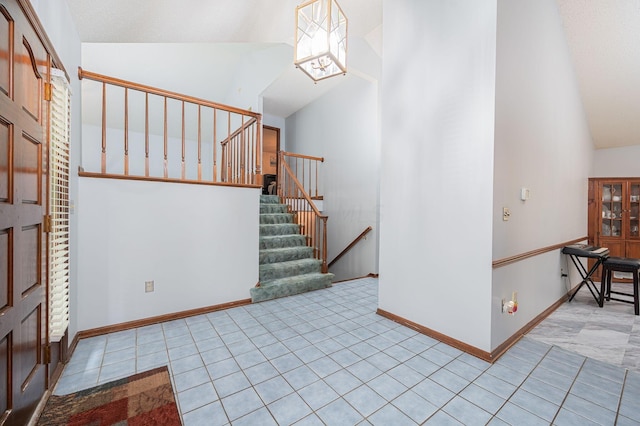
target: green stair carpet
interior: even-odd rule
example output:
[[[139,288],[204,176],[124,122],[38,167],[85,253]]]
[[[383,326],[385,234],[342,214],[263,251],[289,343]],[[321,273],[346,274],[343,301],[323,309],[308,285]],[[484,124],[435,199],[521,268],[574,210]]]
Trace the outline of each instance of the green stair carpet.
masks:
[[[287,206],[279,202],[278,196],[268,195],[261,195],[260,203],[259,276],[260,286],[250,289],[252,303],[288,296],[318,289],[330,287],[334,274],[321,274],[321,261],[313,258],[313,248],[306,246],[305,236],[299,234],[299,226],[293,222],[293,215],[287,212]]]

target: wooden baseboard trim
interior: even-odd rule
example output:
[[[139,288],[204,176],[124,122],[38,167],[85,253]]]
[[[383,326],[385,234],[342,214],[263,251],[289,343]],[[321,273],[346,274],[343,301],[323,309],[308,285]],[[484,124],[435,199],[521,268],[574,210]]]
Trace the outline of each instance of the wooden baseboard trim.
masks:
[[[493,359],[496,360],[501,356],[512,346],[520,340],[527,332],[531,330],[551,314],[569,298],[569,294],[566,294],[544,311],[530,321],[504,342],[495,349],[491,353]]]
[[[51,388],[45,391],[41,397],[33,413],[32,414],[30,419],[26,426],[37,426],[39,418],[41,416],[45,406],[49,399],[52,394]]]
[[[567,300],[571,293],[567,293],[552,305],[529,322],[491,352],[487,352],[468,344],[433,330],[391,313],[378,308],[376,313],[393,321],[408,327],[448,345],[488,362],[492,363],[496,361],[510,348],[522,338],[525,334],[536,326],[546,318]]]
[[[454,347],[481,359],[491,362],[493,362],[491,358],[491,354],[478,348],[438,332],[429,328],[416,323],[391,313],[378,308],[376,312],[377,314],[410,328],[422,334],[424,334],[450,346]]]
[[[76,333],[76,334],[72,340],[72,341],[69,347],[68,351],[69,357],[68,355],[68,360],[70,360],[80,339],[78,335],[80,333]]]
[[[243,299],[237,301],[184,311],[136,320],[87,330],[79,331],[74,338],[74,350],[78,339],[93,337],[106,334],[145,326],[189,317],[213,312],[246,305],[251,304],[251,299]]]

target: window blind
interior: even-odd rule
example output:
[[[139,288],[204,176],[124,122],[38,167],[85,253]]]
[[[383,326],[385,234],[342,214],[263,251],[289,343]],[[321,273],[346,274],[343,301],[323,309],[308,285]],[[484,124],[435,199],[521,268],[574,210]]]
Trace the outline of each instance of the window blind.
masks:
[[[49,317],[50,325],[49,332],[51,341],[59,341],[65,333],[69,323],[69,213],[69,160],[70,124],[70,88],[63,72],[52,68],[51,87],[50,120],[49,185],[49,213],[51,220],[51,231],[49,235],[49,287],[50,296]]]

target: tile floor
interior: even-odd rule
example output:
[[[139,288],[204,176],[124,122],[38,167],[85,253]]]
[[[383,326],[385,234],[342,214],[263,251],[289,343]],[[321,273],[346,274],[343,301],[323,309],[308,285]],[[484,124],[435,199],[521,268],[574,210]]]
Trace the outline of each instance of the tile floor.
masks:
[[[477,424],[506,425],[640,425],[640,373],[599,361],[531,338],[525,337],[492,365],[375,314],[377,303],[377,279],[367,278],[338,284],[328,289],[93,338],[80,341],[55,390],[54,394],[64,394],[162,365],[169,365],[184,425],[383,425],[473,425]]]
[[[562,305],[527,335],[531,338],[575,352],[585,356],[640,372],[640,316],[635,316],[632,304],[614,301],[606,302],[601,309],[587,288],[583,287],[576,295],[572,301]],[[632,292],[631,284],[613,283],[613,289],[617,291]]]

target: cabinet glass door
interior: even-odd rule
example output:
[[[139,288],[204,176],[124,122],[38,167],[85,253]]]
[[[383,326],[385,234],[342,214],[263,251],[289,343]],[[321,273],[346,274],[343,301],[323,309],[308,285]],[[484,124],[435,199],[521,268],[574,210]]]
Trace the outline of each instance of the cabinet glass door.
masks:
[[[640,216],[640,183],[631,183],[630,187],[629,202],[629,237],[636,238],[640,237],[639,227],[640,225],[639,214]]]
[[[602,223],[601,236],[606,237],[620,237],[622,233],[623,207],[623,188],[621,183],[616,183],[614,184],[603,184],[602,189]],[[638,194],[640,197],[640,185],[636,189],[638,190]],[[637,212],[638,205],[636,202],[636,214]],[[636,226],[636,235],[639,232]],[[639,223],[636,220],[636,225]]]

